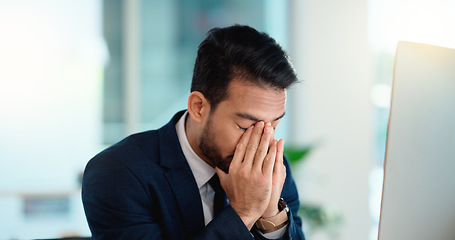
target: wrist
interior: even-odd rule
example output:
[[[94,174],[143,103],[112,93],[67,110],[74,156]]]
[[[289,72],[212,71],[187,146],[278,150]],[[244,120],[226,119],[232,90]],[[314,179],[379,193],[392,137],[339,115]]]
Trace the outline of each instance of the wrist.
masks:
[[[254,225],[257,220],[260,216],[251,213],[253,212],[247,210],[250,210],[248,209],[237,208],[237,207],[231,205],[231,206],[243,222],[246,227],[250,230]]]
[[[264,233],[268,233],[276,231],[287,225],[289,221],[289,209],[283,199],[280,199],[277,208],[279,212],[273,216],[269,217],[262,217],[258,219],[255,223],[256,228],[260,230],[260,231]]]
[[[267,210],[262,214],[261,218],[269,218],[275,216],[280,213],[280,211],[277,205],[279,204],[276,204],[276,207]]]
[[[280,208],[280,200],[281,200],[278,196],[278,198],[273,197],[270,202],[269,205],[266,210],[265,210],[261,216],[263,218],[269,218],[274,216],[278,214],[283,208]]]
[[[248,229],[249,230],[251,230],[258,218],[256,218],[244,215],[239,215],[239,216],[243,222],[244,224]]]

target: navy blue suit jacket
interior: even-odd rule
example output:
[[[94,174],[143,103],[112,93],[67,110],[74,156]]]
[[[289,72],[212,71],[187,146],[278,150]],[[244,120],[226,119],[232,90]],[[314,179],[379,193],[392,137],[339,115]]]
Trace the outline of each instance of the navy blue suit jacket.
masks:
[[[195,179],[182,151],[177,137],[175,125],[184,112],[178,112],[169,123],[158,130],[148,131],[130,136],[103,151],[96,156],[87,164],[83,179],[82,198],[86,215],[92,234],[92,239],[170,239],[174,240],[195,239],[261,239],[260,235],[254,227],[250,232],[234,210],[229,205],[205,227],[201,198]],[[297,215],[299,203],[296,187],[286,161],[287,175],[282,194],[290,209],[290,223],[283,239],[304,239],[301,227],[301,220]]]

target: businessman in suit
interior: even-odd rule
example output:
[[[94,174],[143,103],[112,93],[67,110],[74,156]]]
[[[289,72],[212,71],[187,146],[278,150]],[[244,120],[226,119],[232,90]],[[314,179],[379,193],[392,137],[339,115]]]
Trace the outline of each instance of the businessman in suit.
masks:
[[[271,37],[250,27],[237,25],[229,27],[212,29],[199,47],[193,74],[191,92],[188,98],[188,110],[177,113],[163,128],[132,135],[98,154],[87,165],[83,179],[82,198],[86,215],[93,239],[304,239],[300,219],[297,215],[299,204],[298,193],[287,162],[283,156],[284,140],[274,140],[274,131],[285,113],[286,89],[296,81],[297,77],[284,51]]]

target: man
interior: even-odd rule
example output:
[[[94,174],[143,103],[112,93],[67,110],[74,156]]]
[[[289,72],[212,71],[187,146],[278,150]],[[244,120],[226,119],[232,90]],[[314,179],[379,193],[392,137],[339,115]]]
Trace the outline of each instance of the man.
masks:
[[[82,197],[87,218],[94,239],[276,239],[304,239],[301,227],[301,220],[297,215],[299,204],[298,193],[287,162],[283,157],[284,140],[274,140],[274,130],[285,113],[286,89],[296,81],[296,75],[284,52],[278,44],[266,34],[246,26],[235,26],[211,29],[199,48],[194,70],[191,92],[188,98],[188,110],[177,113],[168,124],[159,129],[132,135],[97,155],[87,165],[83,180]]]

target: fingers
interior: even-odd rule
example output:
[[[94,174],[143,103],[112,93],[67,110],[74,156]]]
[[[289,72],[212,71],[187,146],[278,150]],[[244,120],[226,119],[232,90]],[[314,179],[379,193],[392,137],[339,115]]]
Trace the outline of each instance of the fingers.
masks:
[[[246,150],[253,130],[253,126],[250,126],[241,137],[236,147],[234,154],[233,159],[231,163],[230,168],[237,167],[241,165],[244,159]]]
[[[245,168],[245,170],[252,169],[264,173],[264,171],[269,172],[273,170],[273,165],[275,161],[278,142],[271,144],[276,140],[273,140],[273,130],[271,123],[257,122],[255,125],[250,127],[242,136],[237,145],[230,168]],[[267,170],[263,169],[266,164]],[[270,149],[273,144],[273,151]]]
[[[274,166],[276,161],[277,155],[277,145],[278,141],[277,140],[273,140],[268,153],[263,162],[263,167],[262,165],[263,170],[263,174],[267,177],[271,177],[272,174],[274,170]]]
[[[257,122],[254,128],[250,139],[248,143],[244,159],[244,165],[249,168],[252,167],[255,157],[260,141],[263,132],[264,126],[264,122]]]
[[[277,143],[277,150],[275,162],[275,166],[273,170],[275,172],[279,171],[283,166],[284,168],[283,161],[284,143],[285,142],[284,139],[280,139]]]
[[[261,137],[261,139],[254,158],[253,167],[260,171],[262,170],[264,160],[268,152],[269,152],[270,140],[271,139],[273,134],[273,130],[270,123],[266,123],[264,127],[263,133]]]
[[[282,159],[283,159],[284,147],[285,140],[284,139],[280,139],[277,144],[277,152],[278,150],[277,155]]]

